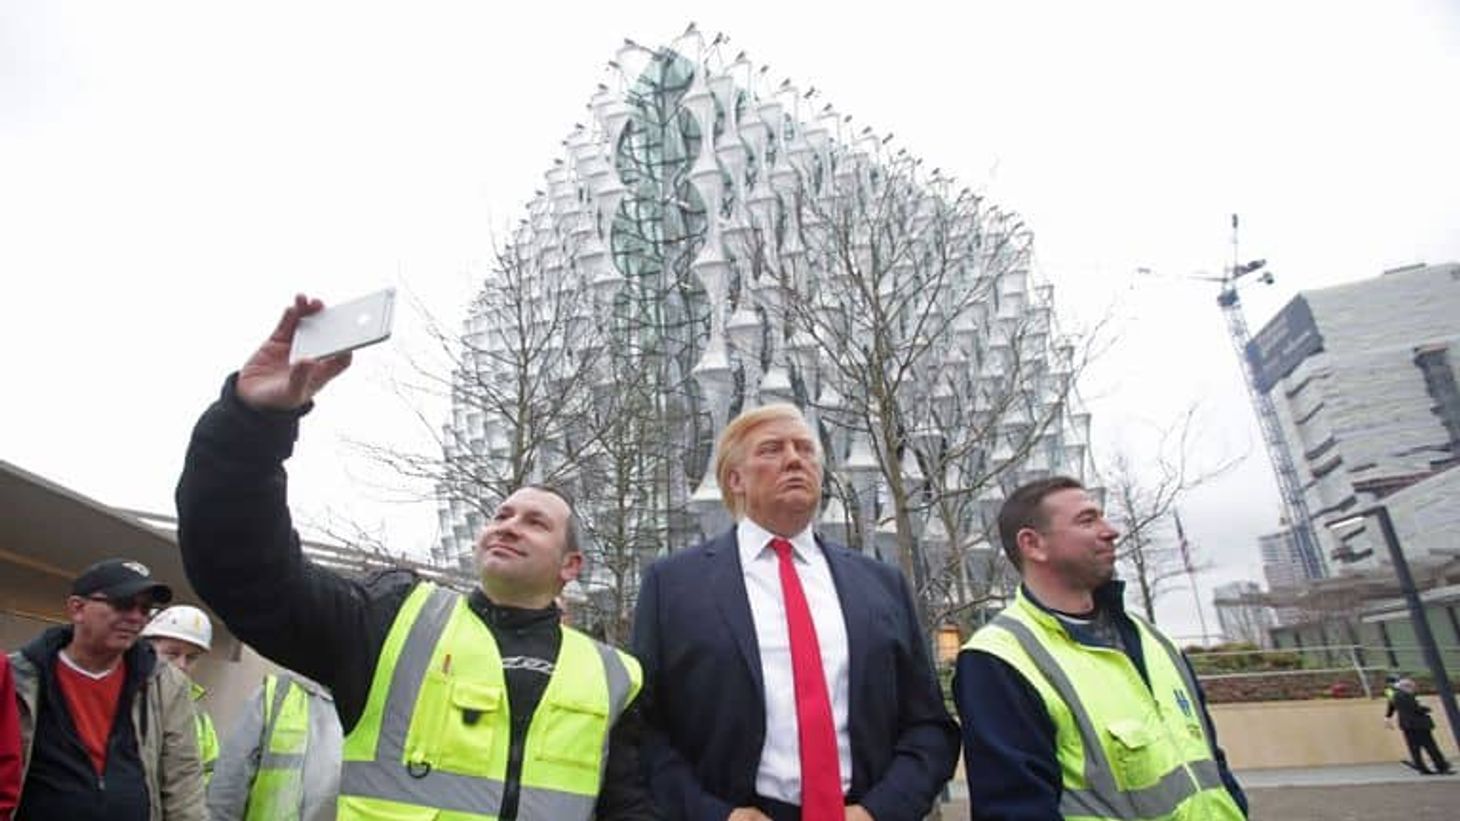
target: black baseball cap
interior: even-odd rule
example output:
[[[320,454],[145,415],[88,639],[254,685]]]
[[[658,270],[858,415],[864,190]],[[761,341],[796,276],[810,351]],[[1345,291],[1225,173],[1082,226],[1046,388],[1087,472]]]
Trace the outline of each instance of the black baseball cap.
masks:
[[[148,568],[139,562],[122,559],[108,559],[94,564],[83,571],[72,583],[72,595],[87,597],[99,594],[113,600],[132,598],[144,592],[149,592],[154,603],[165,604],[171,601],[173,596],[171,588],[153,579]]]

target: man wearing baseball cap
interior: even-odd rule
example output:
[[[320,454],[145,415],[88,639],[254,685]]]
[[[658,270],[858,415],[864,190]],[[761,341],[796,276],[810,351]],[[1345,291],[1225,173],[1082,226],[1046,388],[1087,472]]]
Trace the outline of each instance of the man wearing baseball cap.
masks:
[[[201,821],[206,818],[202,774],[194,728],[194,713],[186,677],[172,665],[160,662],[149,643],[136,641],[154,606],[171,601],[171,589],[152,578],[149,569],[134,560],[110,559],[91,565],[74,580],[65,607],[70,624],[50,628],[12,656],[22,739],[22,792],[14,820],[65,818],[69,821],[132,819],[143,821]]]

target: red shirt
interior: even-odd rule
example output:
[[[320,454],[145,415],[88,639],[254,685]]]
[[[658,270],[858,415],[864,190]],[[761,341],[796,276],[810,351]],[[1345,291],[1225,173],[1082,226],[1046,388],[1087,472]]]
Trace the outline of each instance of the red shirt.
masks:
[[[0,651],[0,821],[8,821],[18,802],[21,782],[21,740],[16,697],[8,656]]]
[[[125,675],[125,660],[99,679],[95,679],[75,669],[63,658],[58,658],[56,665],[57,681],[80,740],[88,752],[98,776],[104,774],[108,742],[116,714]]]

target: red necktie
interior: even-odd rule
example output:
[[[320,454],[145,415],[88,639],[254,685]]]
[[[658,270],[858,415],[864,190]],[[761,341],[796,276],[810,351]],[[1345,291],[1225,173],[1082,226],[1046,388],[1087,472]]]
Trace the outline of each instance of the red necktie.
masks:
[[[778,556],[779,572],[787,619],[794,679],[801,774],[801,821],[841,821],[844,817],[844,803],[840,785],[840,766],[831,705],[815,627],[803,589],[792,561],[792,544],[784,538],[773,538],[769,544]]]

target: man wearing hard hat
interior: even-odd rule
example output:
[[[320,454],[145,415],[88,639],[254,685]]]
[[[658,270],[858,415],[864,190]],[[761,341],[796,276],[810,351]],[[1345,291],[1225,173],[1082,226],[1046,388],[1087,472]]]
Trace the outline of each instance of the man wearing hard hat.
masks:
[[[159,657],[177,667],[189,678],[196,715],[197,746],[202,760],[205,784],[211,779],[219,753],[219,742],[212,719],[200,703],[207,691],[192,678],[191,669],[196,660],[211,650],[212,628],[210,619],[201,609],[187,605],[175,605],[158,613],[141,632],[140,636],[149,640]]]

